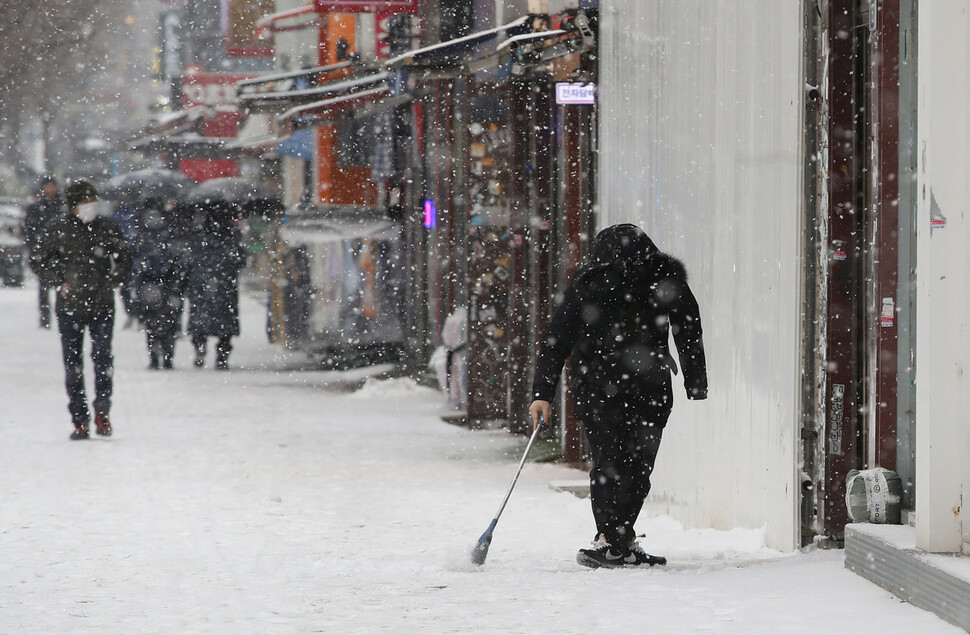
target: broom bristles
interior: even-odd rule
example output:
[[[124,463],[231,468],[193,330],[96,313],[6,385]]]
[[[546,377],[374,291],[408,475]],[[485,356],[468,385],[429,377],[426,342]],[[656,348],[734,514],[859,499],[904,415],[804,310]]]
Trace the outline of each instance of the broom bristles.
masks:
[[[476,544],[472,554],[472,562],[476,565],[483,565],[487,557],[490,542],[486,541],[481,541]]]

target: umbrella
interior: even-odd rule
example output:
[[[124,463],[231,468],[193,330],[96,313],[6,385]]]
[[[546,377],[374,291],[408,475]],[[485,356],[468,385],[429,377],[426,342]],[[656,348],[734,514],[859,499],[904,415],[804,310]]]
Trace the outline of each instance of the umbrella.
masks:
[[[195,187],[189,192],[187,202],[199,205],[227,204],[235,207],[245,214],[260,214],[266,216],[272,216],[281,213],[283,209],[282,201],[271,189],[242,177],[228,177],[209,180]]]
[[[157,169],[144,169],[114,177],[105,183],[100,189],[100,193],[103,198],[128,202],[137,202],[152,198],[182,200],[196,183],[182,173],[169,170]]]

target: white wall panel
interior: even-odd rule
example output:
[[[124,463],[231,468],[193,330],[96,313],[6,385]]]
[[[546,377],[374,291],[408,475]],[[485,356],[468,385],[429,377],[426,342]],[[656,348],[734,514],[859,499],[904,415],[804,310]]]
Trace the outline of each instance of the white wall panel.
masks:
[[[966,36],[970,26],[970,11],[964,0],[937,0],[919,3],[918,104],[916,402],[916,475],[917,547],[934,552],[960,552],[962,542],[970,542],[970,523],[966,522],[970,476],[970,420],[967,415],[970,404],[970,382],[965,371],[970,355],[970,283],[968,249],[970,237],[967,208],[970,192],[967,175],[970,170],[970,127],[967,123],[967,110],[970,106],[970,44]],[[931,218],[945,219],[945,228],[931,229]]]
[[[601,4],[601,28],[599,226],[637,221],[662,249],[685,260],[702,311],[711,391],[707,402],[687,402],[677,381],[677,400],[659,457],[651,504],[695,527],[765,527],[768,545],[785,551],[798,547],[798,494],[797,468],[802,278],[801,116],[802,102],[802,7],[798,0],[604,0]]]

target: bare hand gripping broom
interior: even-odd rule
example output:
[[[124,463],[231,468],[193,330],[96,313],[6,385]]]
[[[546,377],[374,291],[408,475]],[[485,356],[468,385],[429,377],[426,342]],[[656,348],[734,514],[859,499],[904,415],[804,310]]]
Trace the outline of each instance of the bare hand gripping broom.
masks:
[[[518,468],[498,511],[486,530],[479,539],[472,553],[471,560],[476,565],[481,565],[485,562],[492,537],[493,532],[515,486],[530,451],[543,424],[543,418],[540,416],[520,462]]]

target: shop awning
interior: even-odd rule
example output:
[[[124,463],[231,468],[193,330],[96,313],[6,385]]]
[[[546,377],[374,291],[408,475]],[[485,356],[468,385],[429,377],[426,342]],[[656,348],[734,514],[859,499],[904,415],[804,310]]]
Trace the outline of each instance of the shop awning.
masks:
[[[256,21],[256,39],[266,39],[273,33],[299,30],[321,26],[320,16],[316,12],[313,3],[299,7],[267,15]]]
[[[229,147],[230,139],[208,138],[193,134],[185,134],[173,136],[152,136],[128,143],[128,149],[148,153],[166,153],[177,156],[181,159],[196,158],[234,158],[239,156],[241,149]]]
[[[504,50],[508,49],[513,50],[526,45],[532,45],[554,39],[567,33],[565,30],[554,30],[517,35],[507,39],[499,44],[496,48],[496,52],[500,53]]]
[[[139,150],[157,145],[167,139],[188,135],[198,136],[205,118],[212,116],[213,111],[209,106],[199,105],[184,110],[161,114],[154,118],[146,129],[142,132],[121,142],[120,147],[126,149],[135,149]]]
[[[517,39],[503,43],[496,52],[499,64],[507,66],[509,72],[514,76],[523,75],[531,69],[545,65],[559,58],[576,53],[581,53],[595,46],[585,37],[575,31],[548,31],[550,32],[531,34],[536,37]]]
[[[408,66],[418,66],[433,65],[449,57],[468,52],[476,46],[498,37],[500,33],[517,34],[521,31],[529,28],[534,17],[527,15],[507,24],[425,47],[409,51],[390,59],[385,63],[385,67],[392,70]]]
[[[390,88],[385,86],[294,107],[284,113],[278,118],[277,122],[281,135],[287,135],[294,131],[328,123],[330,119],[342,114],[374,105],[390,96]]]
[[[297,106],[384,87],[388,86],[389,72],[380,72],[361,76],[354,76],[344,79],[326,83],[312,88],[241,95],[238,99],[240,107],[248,112],[277,113],[284,112]]]
[[[212,114],[212,109],[204,105],[198,105],[180,111],[176,111],[160,115],[151,123],[150,132],[151,135],[169,134],[169,135],[187,132],[196,127],[199,121]]]
[[[316,82],[318,77],[327,73],[349,69],[356,64],[351,61],[345,61],[340,63],[289,72],[262,75],[258,77],[242,81],[236,84],[238,95],[246,95],[261,92],[279,92],[285,90],[290,90],[302,84],[310,85]]]
[[[527,15],[505,25],[471,34],[467,36],[418,49],[397,56],[385,62],[385,68],[397,72],[397,92],[401,92],[409,79],[423,80],[448,78],[468,73],[475,73],[501,66],[510,66],[510,74],[521,74],[529,68],[566,55],[586,50],[596,45],[592,40],[592,31],[585,27],[588,21],[580,21],[585,26],[581,29],[575,21],[536,15]],[[499,37],[505,34],[494,47],[483,52],[480,45]],[[479,57],[471,58],[468,54],[477,49]],[[560,27],[549,30],[550,21],[554,27]]]

